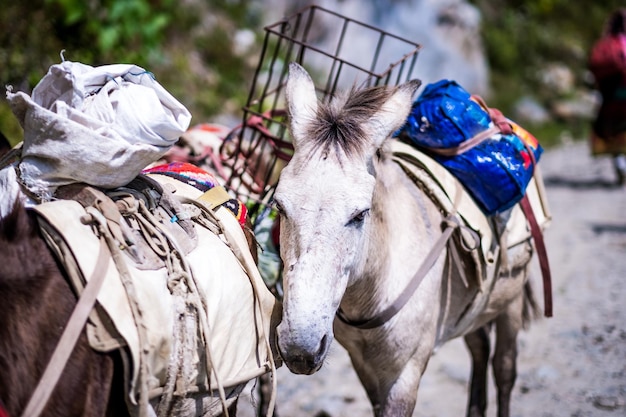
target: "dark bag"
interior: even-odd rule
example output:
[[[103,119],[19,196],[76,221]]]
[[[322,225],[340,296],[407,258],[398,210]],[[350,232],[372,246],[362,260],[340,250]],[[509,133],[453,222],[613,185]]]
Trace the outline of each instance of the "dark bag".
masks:
[[[399,136],[427,153],[444,166],[459,179],[485,213],[489,215],[504,211],[519,202],[525,193],[526,188],[534,173],[534,167],[543,151],[537,140],[529,133],[518,125],[506,118],[498,110],[488,108],[479,97],[471,95],[454,81],[442,80],[436,83],[428,85],[418,99],[414,102],[405,126],[399,131]]]

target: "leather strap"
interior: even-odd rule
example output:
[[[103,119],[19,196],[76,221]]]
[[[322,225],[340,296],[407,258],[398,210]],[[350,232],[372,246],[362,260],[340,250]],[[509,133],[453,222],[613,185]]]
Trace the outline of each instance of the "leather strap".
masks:
[[[463,153],[473,148],[488,139],[497,134],[501,132],[500,128],[496,126],[493,126],[477,134],[471,138],[463,142],[457,147],[445,148],[436,148],[428,147],[427,149],[431,152],[444,156],[455,156]]]
[[[535,244],[543,280],[544,298],[544,315],[547,317],[552,317],[553,313],[552,296],[551,273],[542,231],[538,224],[529,200],[526,193],[520,201],[520,206],[528,221],[531,230],[531,234]]]
[[[11,149],[6,153],[0,157],[0,169],[2,169],[16,161],[18,161],[21,157],[22,150],[23,146],[23,142],[20,142]]]
[[[216,186],[203,193],[198,199],[199,200],[205,203],[214,209],[228,201],[232,198],[228,193],[224,187],[220,186]]]
[[[509,121],[500,110],[488,107],[482,97],[473,94],[470,98],[480,105],[489,115],[494,125],[463,142],[459,146],[448,148],[437,148],[427,147],[428,151],[444,156],[455,156],[463,153],[473,148],[481,143],[497,134],[501,133],[506,135],[513,133],[512,128]],[[533,153],[529,152],[532,158]]]
[[[478,95],[474,94],[471,95],[471,99],[478,103],[489,115],[493,123],[498,127],[499,131],[503,134],[509,134],[513,133],[511,125],[509,121],[503,114],[500,110],[493,108],[488,107],[486,103],[482,97]]]
[[[22,413],[21,417],[36,417],[40,415],[48,401],[82,332],[89,315],[92,310],[105,277],[106,267],[109,257],[107,245],[101,241],[97,262],[92,275],[81,294],[78,301],[58,343],[42,376],[26,407]]]
[[[264,140],[268,141],[275,155],[280,159],[287,162],[290,160],[293,152],[293,145],[291,142],[283,140],[267,128],[264,121],[268,121],[271,123],[278,123],[278,119],[283,119],[287,117],[287,111],[283,109],[276,109],[261,113],[254,113],[242,124],[234,128],[227,137],[224,142],[231,140],[234,134],[244,127],[248,127],[258,131],[262,136]]]
[[[459,223],[457,218],[449,215],[444,221],[444,230],[442,234],[438,239],[407,286],[393,303],[384,310],[372,318],[360,320],[352,320],[347,317],[340,307],[335,315],[344,323],[360,329],[370,329],[381,326],[397,314],[406,304],[415,292],[425,276],[435,263],[455,229],[459,228]]]

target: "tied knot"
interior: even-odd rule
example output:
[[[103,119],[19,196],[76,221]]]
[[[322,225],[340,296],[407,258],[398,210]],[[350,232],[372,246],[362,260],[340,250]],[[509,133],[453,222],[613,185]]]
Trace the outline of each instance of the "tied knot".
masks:
[[[458,218],[456,216],[452,215],[448,215],[448,216],[444,218],[442,222],[442,226],[443,230],[445,230],[449,228],[456,228],[460,227],[460,223]]]
[[[458,229],[461,237],[459,240],[462,247],[466,252],[470,252],[476,249],[480,246],[480,235],[474,230],[467,226],[462,225],[458,217],[452,214],[450,214],[443,219],[442,223],[442,228],[444,232],[449,229],[453,230]]]
[[[168,274],[167,286],[170,293],[181,296],[188,292],[188,286],[187,284],[189,277],[184,271],[173,271]]]
[[[136,215],[139,211],[139,202],[132,195],[128,194],[127,195],[116,200],[115,203],[120,213],[124,216]]]

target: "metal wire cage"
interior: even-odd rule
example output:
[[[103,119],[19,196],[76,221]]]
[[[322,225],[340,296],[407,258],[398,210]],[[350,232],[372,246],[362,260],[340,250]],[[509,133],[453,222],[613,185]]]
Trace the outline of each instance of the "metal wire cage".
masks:
[[[291,158],[293,150],[288,133],[283,90],[287,79],[288,63],[295,61],[304,66],[312,76],[319,98],[328,101],[337,91],[353,86],[396,85],[411,79],[421,45],[324,8],[313,5],[266,27],[262,51],[243,114],[243,123],[229,134],[222,147],[222,158],[224,165],[230,167],[232,173],[226,185],[238,198],[248,203],[251,219],[270,200],[281,169]]]

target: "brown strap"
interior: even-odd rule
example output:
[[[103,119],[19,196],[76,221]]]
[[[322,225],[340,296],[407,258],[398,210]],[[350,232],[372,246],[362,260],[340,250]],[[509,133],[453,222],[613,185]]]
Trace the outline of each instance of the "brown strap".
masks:
[[[287,117],[287,111],[283,109],[276,109],[259,114],[258,113],[251,116],[243,123],[235,127],[227,136],[221,146],[221,153],[225,150],[225,144],[237,136],[238,140],[242,129],[247,126],[259,132],[264,140],[268,141],[275,155],[280,159],[288,162],[291,158],[293,151],[293,143],[282,139],[277,136],[267,128],[264,122],[267,120],[274,122],[276,118],[283,118]]]
[[[21,416],[26,417],[38,417],[45,407],[60,377],[82,331],[95,302],[105,277],[106,267],[109,257],[107,246],[101,241],[100,248],[94,272],[84,288],[69,320],[44,372],[38,384]]]
[[[442,156],[455,156],[463,153],[469,150],[495,135],[501,133],[506,135],[513,133],[511,125],[509,121],[500,110],[488,107],[482,97],[472,94],[471,99],[478,103],[489,115],[494,124],[495,125],[475,135],[471,138],[461,143],[459,146],[450,148],[427,148],[431,151]],[[533,155],[531,151],[531,156]]]
[[[530,226],[532,238],[534,239],[543,280],[544,298],[544,315],[547,317],[552,317],[553,313],[552,297],[551,274],[546,250],[542,232],[538,224],[529,200],[526,194],[520,201],[520,206],[526,217]]]
[[[471,95],[471,99],[478,103],[489,115],[492,121],[498,128],[501,133],[505,134],[509,134],[513,133],[512,128],[509,121],[503,114],[500,110],[493,108],[488,107],[486,103],[482,97],[478,95],[474,94]]]
[[[471,138],[463,142],[457,147],[445,148],[433,148],[429,147],[428,150],[437,154],[445,156],[455,156],[463,153],[469,150],[495,135],[501,132],[497,126],[493,126],[477,134]]]
[[[122,230],[123,224],[122,216],[119,211],[117,205],[105,194],[100,190],[82,183],[74,183],[57,188],[54,195],[57,198],[67,200],[74,200],[81,204],[84,208],[91,207],[95,207],[102,213],[107,220],[107,224],[110,231],[119,244],[126,247],[125,242],[127,241]]]
[[[2,169],[16,161],[18,161],[21,157],[22,150],[23,146],[23,142],[20,142],[11,149],[6,153],[0,157],[0,169]]]
[[[450,216],[444,220],[444,231],[432,248],[407,286],[394,302],[387,308],[375,316],[369,319],[357,320],[352,320],[347,317],[340,307],[335,315],[344,323],[360,329],[370,329],[381,326],[397,314],[406,304],[412,296],[425,276],[435,263],[455,229],[459,227],[459,223],[457,218]]]

